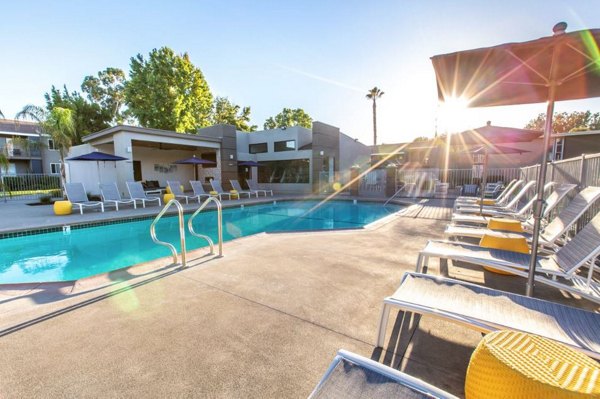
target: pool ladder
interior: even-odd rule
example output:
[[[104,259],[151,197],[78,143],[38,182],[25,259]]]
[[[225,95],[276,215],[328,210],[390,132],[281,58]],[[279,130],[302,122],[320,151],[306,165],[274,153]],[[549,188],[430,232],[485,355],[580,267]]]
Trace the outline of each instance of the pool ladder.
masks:
[[[181,263],[182,267],[186,267],[186,243],[184,221],[184,214],[182,205],[176,199],[172,199],[166,204],[153,221],[150,227],[150,234],[154,243],[165,246],[170,250],[172,255],[174,264],[178,264],[178,255],[175,246],[171,244],[158,239],[156,233],[156,225],[158,222],[171,206],[176,206],[178,213],[179,230],[181,249]],[[211,201],[215,202],[217,208],[218,230],[218,237],[219,257],[223,257],[222,246],[222,206],[219,200],[213,197],[209,197],[193,214],[188,221],[188,229],[193,236],[204,239],[209,243],[210,249],[210,254],[214,254],[214,243],[210,237],[196,233],[193,227],[193,220]]]

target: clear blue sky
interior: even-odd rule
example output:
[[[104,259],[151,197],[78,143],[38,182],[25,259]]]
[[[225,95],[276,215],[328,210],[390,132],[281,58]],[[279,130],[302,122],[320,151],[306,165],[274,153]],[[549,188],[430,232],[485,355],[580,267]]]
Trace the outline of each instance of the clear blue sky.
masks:
[[[10,118],[27,103],[43,105],[43,95],[53,85],[67,85],[70,90],[78,89],[84,76],[111,66],[128,70],[130,57],[165,45],[179,53],[188,52],[194,64],[202,70],[214,95],[225,95],[238,104],[251,106],[253,122],[261,127],[266,118],[277,113],[284,107],[303,107],[314,119],[338,126],[346,133],[368,144],[372,144],[371,105],[364,97],[367,90],[376,85],[386,92],[378,104],[379,142],[391,143],[411,140],[417,136],[432,136],[438,119],[438,132],[460,130],[481,126],[489,119],[496,125],[521,127],[545,108],[544,104],[469,110],[452,123],[439,120],[434,74],[429,57],[438,54],[514,41],[522,41],[550,35],[554,23],[565,20],[569,25],[568,31],[600,27],[600,1],[596,0],[512,0],[494,1],[334,1],[131,1],[48,1],[2,2],[0,31],[0,110]],[[588,110],[600,112],[600,99],[557,103],[556,111]]]

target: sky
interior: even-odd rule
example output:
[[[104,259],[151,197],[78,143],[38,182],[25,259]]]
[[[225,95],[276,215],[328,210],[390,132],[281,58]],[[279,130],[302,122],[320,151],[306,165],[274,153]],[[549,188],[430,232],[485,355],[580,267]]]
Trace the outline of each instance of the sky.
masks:
[[[339,127],[345,133],[369,145],[373,142],[371,103],[364,96],[375,85],[385,92],[377,106],[378,143],[396,143],[410,141],[417,137],[465,130],[482,126],[488,121],[497,126],[522,127],[545,109],[545,104],[467,109],[449,116],[439,108],[431,56],[509,42],[525,41],[551,35],[554,24],[560,21],[568,22],[568,31],[600,27],[600,0],[505,0],[501,1],[459,0],[452,1],[418,0],[388,1],[322,0],[287,1],[281,0],[215,1],[29,1],[25,2],[0,0],[0,7],[3,17],[0,26],[0,109],[9,119],[26,104],[44,105],[43,95],[54,85],[78,91],[84,77],[111,66],[128,71],[130,58],[140,53],[145,55],[154,48],[168,46],[178,53],[187,52],[195,66],[201,69],[214,95],[226,96],[235,103],[252,108],[252,122],[261,128],[265,120],[285,108],[303,108],[313,119]],[[600,112],[600,99],[557,102],[555,112],[586,111]]]

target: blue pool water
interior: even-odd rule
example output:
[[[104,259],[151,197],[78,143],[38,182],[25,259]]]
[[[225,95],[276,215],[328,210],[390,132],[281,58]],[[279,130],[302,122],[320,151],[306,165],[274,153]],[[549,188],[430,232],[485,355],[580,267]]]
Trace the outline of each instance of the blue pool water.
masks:
[[[162,257],[170,256],[169,250],[165,247],[154,244],[150,238],[149,229],[152,219],[70,230],[69,234],[54,232],[0,240],[0,284],[13,283],[73,280],[118,269]],[[383,206],[377,203],[354,203],[347,201],[330,201],[314,209],[318,201],[287,201],[258,205],[223,209],[223,229],[224,241],[263,232],[358,228],[397,211],[401,208],[394,205]],[[157,239],[175,244],[179,252],[178,218],[174,217],[165,217],[157,224]],[[216,223],[217,215],[215,211],[207,211],[199,214],[194,221],[195,232],[208,235],[217,242]],[[188,250],[208,246],[205,241],[187,234],[186,245]]]

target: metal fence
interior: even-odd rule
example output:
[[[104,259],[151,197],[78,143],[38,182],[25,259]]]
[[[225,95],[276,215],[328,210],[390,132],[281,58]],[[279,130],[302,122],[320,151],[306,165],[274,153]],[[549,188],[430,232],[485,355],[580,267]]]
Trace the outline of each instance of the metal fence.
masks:
[[[59,175],[35,174],[16,174],[14,175],[4,175],[0,176],[0,194],[4,201],[11,200],[39,200],[45,197],[49,199],[62,197],[62,193]]]
[[[360,180],[359,189],[359,196],[376,197],[384,197],[386,190],[386,169],[374,169],[363,175]]]
[[[396,177],[397,185],[401,182],[406,183],[415,183],[424,182],[424,184],[431,185],[435,180],[449,183],[449,189],[459,189],[460,187],[474,182],[473,168],[467,169],[449,169],[446,171],[443,169],[420,169],[406,170],[398,169]],[[520,176],[521,172],[521,168],[490,168],[487,172],[487,181],[492,182],[502,181],[507,182]]]

